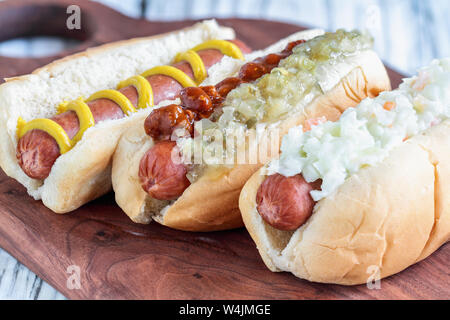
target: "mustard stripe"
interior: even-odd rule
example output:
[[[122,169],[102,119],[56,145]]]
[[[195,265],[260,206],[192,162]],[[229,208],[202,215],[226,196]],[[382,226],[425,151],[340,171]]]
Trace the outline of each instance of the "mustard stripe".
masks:
[[[108,99],[113,101],[120,106],[124,114],[128,115],[134,112],[136,112],[136,110],[128,98],[124,95],[118,91],[110,89],[105,90],[99,91],[91,95],[86,101],[87,102],[88,102],[99,99]]]
[[[244,56],[243,56],[242,52],[238,46],[231,42],[223,40],[211,40],[207,41],[202,43],[203,44],[198,45],[191,50],[196,51],[198,51],[208,49],[215,49],[220,50],[223,54],[231,57],[237,59],[244,60]]]
[[[196,86],[195,82],[187,75],[185,73],[178,69],[172,66],[157,66],[155,67],[150,69],[146,71],[141,75],[146,78],[150,76],[160,74],[168,76],[179,82],[183,87],[189,87]]]
[[[134,86],[138,93],[139,98],[138,103],[138,108],[143,109],[149,106],[154,106],[153,97],[153,93],[152,88],[150,84],[143,76],[137,75],[121,82],[119,84],[117,87],[118,90],[128,86]]]
[[[82,137],[85,131],[90,127],[95,126],[95,121],[91,111],[88,105],[84,102],[82,98],[77,98],[79,99],[69,102],[65,102],[61,103],[58,107],[58,112],[61,113],[71,110],[76,112],[79,122],[79,129],[76,135],[71,139],[71,145],[74,146]]]
[[[207,76],[207,72],[203,61],[200,56],[196,52],[192,50],[185,51],[187,52],[177,54],[177,55],[174,60],[175,63],[185,60],[189,63],[193,71],[194,77],[197,85],[201,84]]]
[[[17,124],[17,130],[18,138],[21,138],[28,132],[35,129],[41,130],[46,132],[55,139],[59,147],[61,155],[72,149],[72,143],[67,134],[61,126],[57,123],[51,119],[43,118],[36,119],[26,122],[19,116]]]

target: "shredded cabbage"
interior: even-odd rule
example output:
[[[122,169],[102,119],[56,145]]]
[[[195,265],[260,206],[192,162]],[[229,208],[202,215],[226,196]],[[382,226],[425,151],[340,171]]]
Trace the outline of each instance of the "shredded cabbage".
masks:
[[[347,109],[336,122],[327,121],[312,127],[310,131],[304,132],[302,126],[292,128],[282,141],[280,159],[272,160],[267,169],[268,174],[279,173],[286,176],[291,176],[302,173],[307,182],[312,182],[322,178],[322,189],[311,191],[311,196],[317,201],[331,194],[352,174],[367,166],[373,166],[382,161],[394,147],[399,145],[406,139],[443,121],[450,118],[450,58],[434,60],[431,65],[420,70],[418,75],[404,80],[398,89],[390,92],[384,92],[374,99],[368,98],[362,101],[357,107]],[[386,108],[386,103],[393,104],[394,108]]]

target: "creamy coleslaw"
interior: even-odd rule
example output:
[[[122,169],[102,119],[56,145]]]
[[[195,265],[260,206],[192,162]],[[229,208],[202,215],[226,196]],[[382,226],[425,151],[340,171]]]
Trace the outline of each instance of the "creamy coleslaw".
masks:
[[[312,198],[317,201],[331,194],[350,176],[366,166],[373,166],[379,163],[388,155],[391,150],[407,139],[445,120],[450,118],[450,58],[435,60],[427,67],[421,69],[417,75],[411,78],[404,79],[399,88],[390,92],[384,92],[374,99],[368,98],[362,101],[357,107],[346,110],[336,122],[327,121],[314,126],[305,133],[302,126],[292,128],[287,135],[283,137],[280,158],[272,161],[267,168],[267,174],[279,173],[285,176],[292,176],[301,173],[307,182],[312,182],[322,178],[321,190],[310,191]]]

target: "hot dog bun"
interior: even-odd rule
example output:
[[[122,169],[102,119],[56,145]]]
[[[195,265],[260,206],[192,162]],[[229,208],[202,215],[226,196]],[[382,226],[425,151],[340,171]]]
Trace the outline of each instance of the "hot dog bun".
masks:
[[[396,273],[425,258],[450,239],[450,166],[448,162],[450,154],[450,120],[445,120],[422,131],[394,147],[387,156],[375,165],[365,166],[349,176],[336,190],[316,203],[311,217],[295,231],[284,231],[274,228],[265,222],[257,210],[256,195],[267,174],[266,167],[262,168],[251,177],[242,190],[239,204],[245,225],[254,241],[266,266],[272,271],[288,271],[301,278],[316,282],[333,283],[348,285],[361,284],[371,280],[371,276],[383,278]],[[441,105],[432,100],[435,105],[445,106],[446,101]],[[441,92],[449,89],[444,87]],[[426,88],[424,95],[428,93]]]
[[[208,231],[221,230],[239,227],[243,225],[238,206],[238,200],[241,189],[248,179],[261,165],[237,165],[232,168],[211,169],[201,176],[197,181],[190,185],[176,201],[158,201],[151,198],[144,192],[139,182],[138,172],[139,168],[139,162],[143,155],[153,144],[150,138],[145,135],[143,125],[129,129],[122,137],[113,159],[112,179],[117,203],[133,221],[140,223],[148,223],[153,220],[172,228],[190,231]],[[315,99],[299,112],[290,116],[277,124],[282,134],[287,132],[293,126],[304,123],[307,119],[324,116],[328,119],[337,119],[343,110],[340,106],[353,106],[367,96],[375,96],[381,91],[390,89],[390,83],[385,68],[375,53],[369,49],[358,55],[350,58],[343,63],[337,63],[329,72],[324,82],[325,93]],[[320,34],[316,31],[310,31],[291,36],[266,49],[262,52],[251,53],[251,58],[276,51],[284,47],[291,39],[308,39]],[[219,63],[213,73],[221,74],[217,69],[231,70],[226,60],[223,64]]]
[[[366,283],[370,275],[367,269],[371,266],[380,267],[380,274],[382,278],[396,273],[425,258],[450,239],[450,167],[447,160],[450,155],[450,121],[446,121],[411,139],[398,148],[379,165],[361,170],[358,174],[351,176],[333,195],[318,202],[310,219],[295,232],[277,230],[263,221],[256,209],[256,193],[265,176],[261,171],[256,172],[245,185],[240,196],[240,207],[245,225],[252,237],[267,267],[272,271],[288,271],[301,278],[316,282],[335,283],[347,285]]]
[[[0,88],[0,165],[7,175],[15,179],[25,186],[29,194],[36,199],[41,199],[46,206],[55,212],[62,213],[72,211],[87,202],[111,190],[111,158],[122,132],[135,123],[144,114],[148,114],[150,110],[143,110],[122,119],[102,122],[86,131],[82,139],[73,149],[59,157],[52,168],[50,175],[43,181],[29,178],[19,166],[16,157],[16,147],[17,143],[16,128],[18,118],[22,117],[26,121],[41,117],[50,117],[56,113],[56,106],[63,100],[77,99],[80,95],[86,97],[99,90],[114,88],[122,80],[142,72],[151,67],[166,64],[170,64],[175,55],[209,39],[234,39],[234,33],[232,29],[219,26],[213,19],[178,31],[151,37],[133,39],[100,46],[59,60],[37,70],[29,75],[8,79]]]

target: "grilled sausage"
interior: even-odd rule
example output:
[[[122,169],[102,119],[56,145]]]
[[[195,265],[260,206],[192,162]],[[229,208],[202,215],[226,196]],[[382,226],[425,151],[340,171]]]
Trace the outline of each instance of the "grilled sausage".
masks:
[[[321,181],[317,181],[313,183],[307,183],[301,174],[290,177],[286,177],[277,173],[267,177],[259,187],[256,198],[257,208],[258,212],[267,223],[276,229],[289,231],[294,230],[301,226],[312,214],[315,203],[310,194],[310,191],[320,188]]]
[[[191,111],[196,115],[195,120],[208,117],[213,113],[214,109],[222,104],[229,92],[243,83],[254,81],[266,74],[270,72],[273,68],[277,67],[280,61],[291,54],[294,47],[299,44],[305,42],[302,40],[289,43],[284,50],[276,54],[270,54],[256,59],[243,65],[239,72],[238,77],[230,77],[223,80],[214,86],[184,88],[181,92],[181,106],[171,105],[170,110],[158,109],[153,110],[144,123],[144,127],[147,134],[157,141],[171,138],[174,130],[181,127],[192,135],[193,133],[193,122],[192,124],[185,120],[184,112]],[[152,178],[145,179],[144,174],[150,172],[152,168],[144,168],[145,164],[153,165],[143,159],[140,172],[142,181],[144,181],[143,190],[147,191],[146,181]],[[266,208],[262,210],[269,212]],[[160,164],[161,168],[165,166]],[[159,160],[164,162],[164,159]]]
[[[19,140],[16,151],[16,155],[19,165],[28,176],[35,179],[44,179],[48,176],[55,161],[60,155],[59,147],[55,140],[46,132],[39,130],[32,130],[26,134]],[[152,75],[147,78],[151,85],[154,96],[154,103],[157,104],[162,101],[177,98],[182,90],[182,86],[175,80],[169,76],[161,75]],[[87,103],[90,108],[96,123],[106,120],[122,118],[124,115],[119,106],[113,101],[106,99],[99,99]],[[76,114],[72,111],[68,111],[51,118],[63,127],[70,139],[79,131],[79,122]],[[207,49],[197,51],[207,70],[222,59],[223,55],[220,51],[213,49]],[[138,101],[138,94],[136,89],[131,85],[120,90],[132,103],[136,108]],[[183,71],[193,79],[193,72],[189,63],[185,61],[181,61],[173,65],[173,66]],[[243,53],[247,53],[251,51],[244,43],[238,40],[229,40],[234,43],[241,49]]]
[[[146,192],[153,198],[161,200],[173,200],[180,196],[190,184],[189,180],[186,177],[187,169],[183,163],[179,160],[179,150],[174,141],[161,141],[156,144],[146,152],[141,160],[139,168],[139,177],[141,185]]]

